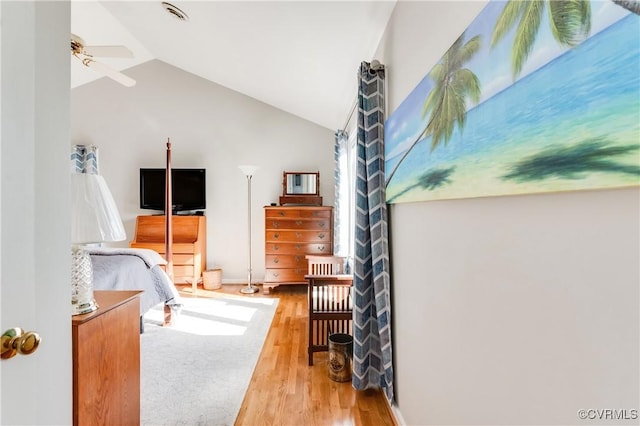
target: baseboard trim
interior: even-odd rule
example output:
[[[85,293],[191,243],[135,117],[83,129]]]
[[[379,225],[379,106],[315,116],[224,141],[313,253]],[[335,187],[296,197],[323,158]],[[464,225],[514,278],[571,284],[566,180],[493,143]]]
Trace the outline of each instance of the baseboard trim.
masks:
[[[387,405],[387,407],[391,415],[394,422],[395,426],[407,426],[406,422],[404,420],[398,407],[395,403],[391,403],[387,400],[386,396],[384,399]]]

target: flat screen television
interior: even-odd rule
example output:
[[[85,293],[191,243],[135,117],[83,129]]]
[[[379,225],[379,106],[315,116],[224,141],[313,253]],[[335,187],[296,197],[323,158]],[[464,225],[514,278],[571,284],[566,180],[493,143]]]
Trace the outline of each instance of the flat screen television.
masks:
[[[199,168],[176,168],[172,170],[172,212],[204,210],[206,207],[206,170]],[[165,169],[161,168],[140,168],[140,208],[145,209],[165,211]]]

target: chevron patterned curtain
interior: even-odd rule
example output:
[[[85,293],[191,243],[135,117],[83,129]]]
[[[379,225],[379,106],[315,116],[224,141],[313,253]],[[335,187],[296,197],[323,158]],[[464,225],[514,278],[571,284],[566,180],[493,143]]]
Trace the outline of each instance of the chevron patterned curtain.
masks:
[[[394,401],[392,363],[389,261],[388,244],[387,215],[385,196],[383,129],[384,115],[384,68],[380,66],[374,70],[368,62],[362,62],[359,73],[357,159],[356,198],[356,225],[354,271],[354,288],[355,292],[353,326],[354,339],[353,362],[353,385],[355,389],[362,390],[378,386],[383,389],[389,401]]]

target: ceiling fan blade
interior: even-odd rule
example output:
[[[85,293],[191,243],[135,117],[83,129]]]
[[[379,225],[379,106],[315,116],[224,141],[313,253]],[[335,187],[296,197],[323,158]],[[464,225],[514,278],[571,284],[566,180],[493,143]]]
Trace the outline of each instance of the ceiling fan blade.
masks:
[[[84,51],[82,53],[95,57],[133,58],[133,54],[127,47],[123,46],[84,46]]]
[[[127,87],[131,87],[135,85],[136,81],[122,73],[102,63],[89,58],[85,58],[82,62],[86,66],[93,69],[98,72],[110,78]]]

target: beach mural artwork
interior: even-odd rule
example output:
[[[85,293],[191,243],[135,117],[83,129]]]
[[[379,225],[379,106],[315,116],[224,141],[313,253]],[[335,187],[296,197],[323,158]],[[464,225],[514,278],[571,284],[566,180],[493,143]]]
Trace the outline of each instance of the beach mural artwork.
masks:
[[[482,11],[385,123],[385,166],[388,203],[623,187],[640,185],[640,2],[608,0],[552,0],[540,1],[489,1]]]

